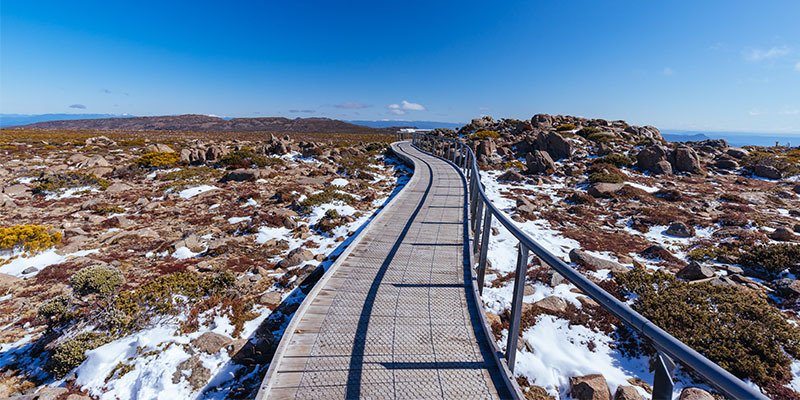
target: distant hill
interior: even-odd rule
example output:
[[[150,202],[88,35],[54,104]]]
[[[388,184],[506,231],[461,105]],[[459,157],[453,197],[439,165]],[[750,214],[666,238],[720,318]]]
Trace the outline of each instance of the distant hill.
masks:
[[[671,133],[664,133],[662,130],[662,137],[666,140],[672,142],[702,141],[710,139],[709,137],[701,133],[691,134],[674,133],[670,134]]]
[[[362,125],[375,128],[396,127],[411,127],[419,129],[429,129],[442,128],[457,129],[464,125],[464,124],[446,122],[428,121],[411,121],[389,120],[378,120],[374,121],[366,120],[351,120],[346,122]]]
[[[18,126],[30,129],[77,129],[168,131],[229,132],[281,132],[304,133],[360,133],[365,134],[394,133],[398,129],[389,127],[376,128],[325,118],[303,118],[291,119],[280,117],[240,118],[226,119],[203,115],[188,114],[175,116],[130,117],[101,118],[47,121]]]
[[[25,125],[40,122],[58,120],[92,119],[127,117],[125,116],[110,114],[26,114],[8,114],[0,113],[0,128],[11,126]]]
[[[730,146],[745,146],[749,145],[764,146],[774,146],[777,142],[781,145],[799,146],[800,142],[800,134],[787,133],[783,134],[756,132],[705,131],[701,132],[695,131],[674,130],[662,129],[661,131],[662,135],[666,140],[674,142],[683,141],[700,141],[708,139],[725,139]]]

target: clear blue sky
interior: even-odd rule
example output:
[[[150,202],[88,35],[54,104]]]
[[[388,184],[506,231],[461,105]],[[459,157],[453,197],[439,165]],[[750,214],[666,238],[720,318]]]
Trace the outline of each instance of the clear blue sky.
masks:
[[[399,2],[355,1],[190,2],[56,1],[1,0],[0,7],[0,113],[101,113],[147,115],[194,113],[228,116],[323,116],[345,119],[394,119],[462,122],[483,115],[526,119],[539,112],[619,119],[666,128],[800,133],[800,1],[508,1]]]

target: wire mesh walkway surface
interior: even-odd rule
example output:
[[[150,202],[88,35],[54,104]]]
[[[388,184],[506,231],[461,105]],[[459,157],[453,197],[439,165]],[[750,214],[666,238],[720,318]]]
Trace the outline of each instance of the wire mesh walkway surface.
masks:
[[[460,399],[507,398],[511,395],[483,332],[471,284],[469,264],[465,262],[465,188],[461,177],[455,168],[446,162],[416,150],[407,141],[394,146],[395,150],[414,161],[414,176],[387,208],[378,215],[364,235],[318,285],[295,316],[298,320],[291,324],[276,355],[259,393],[259,398],[305,398],[312,399],[349,398],[388,398],[395,399],[456,398]]]

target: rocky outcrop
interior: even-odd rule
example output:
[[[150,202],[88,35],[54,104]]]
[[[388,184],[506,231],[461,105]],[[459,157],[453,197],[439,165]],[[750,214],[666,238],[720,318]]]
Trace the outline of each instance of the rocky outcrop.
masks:
[[[548,153],[540,150],[537,150],[532,153],[529,153],[526,158],[527,168],[527,172],[535,174],[542,174],[547,175],[555,173],[556,167],[554,162]]]
[[[591,270],[606,269],[613,271],[619,271],[617,272],[627,271],[628,269],[622,265],[614,261],[604,259],[591,255],[586,252],[579,249],[572,249],[569,254],[570,261]]]
[[[596,198],[609,197],[625,186],[621,183],[611,183],[599,182],[593,184],[589,186],[587,190],[588,194]]]
[[[640,151],[637,155],[637,167],[642,170],[650,172],[656,175],[668,175],[672,173],[672,165],[667,161],[669,153],[665,147],[658,145],[654,145]]]
[[[558,160],[568,158],[572,155],[572,145],[559,134],[555,132],[548,132],[537,135],[535,141],[535,146],[538,150],[542,150],[547,152],[553,160]]]
[[[776,168],[772,166],[759,164],[753,167],[753,174],[756,176],[765,178],[770,179],[782,179],[782,173]]]
[[[715,274],[713,270],[694,261],[679,271],[676,275],[679,278],[691,281],[696,280],[711,278],[715,276]]]
[[[675,170],[678,171],[700,174],[704,173],[700,159],[695,150],[687,146],[678,146],[674,151],[671,157],[672,164]]]
[[[592,374],[590,375],[569,378],[570,388],[570,395],[577,400],[611,400],[611,394],[605,378],[599,374]]]

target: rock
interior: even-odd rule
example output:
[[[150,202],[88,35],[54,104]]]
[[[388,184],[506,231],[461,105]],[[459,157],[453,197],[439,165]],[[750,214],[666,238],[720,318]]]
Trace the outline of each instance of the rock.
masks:
[[[559,134],[555,132],[549,132],[547,133],[538,135],[536,138],[536,147],[540,150],[544,150],[550,155],[553,160],[558,160],[571,157],[572,147],[571,143],[567,141]]]
[[[524,287],[524,291],[523,295],[526,296],[532,295],[535,294],[535,288],[532,286],[528,284],[527,283]]]
[[[32,274],[38,271],[39,270],[35,267],[31,266],[31,267],[26,268],[20,272],[24,275]]]
[[[87,167],[110,167],[111,165],[105,158],[99,155],[97,155],[90,158],[84,162],[82,166]]]
[[[133,188],[129,185],[122,183],[115,183],[111,185],[104,191],[107,193],[118,193],[126,191],[131,189]]]
[[[553,174],[555,171],[555,164],[548,153],[540,150],[536,150],[527,154],[526,159],[527,167],[529,173],[540,174]]]
[[[151,144],[145,148],[145,152],[156,152],[169,153],[173,153],[175,152],[172,148],[165,144]]]
[[[672,166],[667,160],[661,160],[655,164],[655,165],[651,170],[652,173],[656,175],[672,175],[673,171]]]
[[[737,159],[741,159],[748,155],[749,155],[749,151],[746,150],[741,148],[735,147],[731,147],[727,149],[726,154]]]
[[[278,267],[285,268],[295,266],[300,264],[313,258],[313,254],[310,252],[301,248],[297,248],[288,253],[290,254],[285,258],[278,263]]]
[[[735,170],[739,168],[739,164],[734,160],[726,158],[724,158],[716,161],[714,164],[715,167],[720,169],[731,170]]]
[[[795,237],[794,233],[790,230],[781,226],[767,236],[772,239],[778,241],[794,241]]]
[[[572,249],[569,254],[570,261],[582,266],[588,269],[593,270],[601,269],[618,270],[616,271],[624,270],[627,272],[628,269],[617,262],[600,258],[589,254],[579,249]]]
[[[276,307],[282,302],[281,293],[277,291],[269,291],[261,296],[258,301],[262,304],[269,306],[274,309]]]
[[[693,260],[691,263],[679,271],[676,275],[679,278],[691,281],[696,280],[704,279],[714,277],[715,275],[714,271],[710,267],[703,266]]]
[[[525,176],[518,172],[514,170],[509,170],[497,177],[497,180],[502,181],[506,181],[521,182],[525,181]]]
[[[539,207],[538,207],[524,196],[520,196],[516,198],[516,210],[519,214],[528,215],[533,215],[538,211]]]
[[[256,169],[235,169],[237,170],[230,171],[225,174],[219,182],[225,182],[234,181],[238,182],[251,181],[258,179],[261,175],[260,171]]]
[[[794,225],[793,229],[795,233],[800,233],[800,223]]]
[[[787,278],[779,279],[772,282],[775,289],[781,296],[792,296],[790,297],[800,296],[800,280],[795,280]]]
[[[87,170],[87,172],[96,175],[94,176],[102,177],[108,175],[112,173],[114,169],[110,167],[95,167]]]
[[[538,301],[533,303],[533,306],[538,308],[544,312],[550,314],[555,314],[560,313],[566,311],[566,302],[562,299],[556,296],[548,296]]]
[[[496,323],[498,324],[502,324],[501,318],[496,314],[490,312],[486,312],[485,314],[487,322],[488,322],[489,326],[491,326]]]
[[[610,197],[616,192],[621,189],[625,185],[622,183],[612,183],[598,182],[589,186],[587,190],[588,194],[594,197],[600,198],[601,197]]]
[[[667,159],[668,155],[667,150],[663,146],[655,145],[656,146],[651,146],[640,151],[637,155],[637,164],[638,168],[658,175],[665,174],[672,174],[672,169],[671,164],[668,168],[668,173],[664,171],[665,167],[664,164],[659,164],[665,161],[668,165]]]
[[[117,144],[114,140],[110,139],[105,136],[99,136],[95,137],[92,137],[85,140],[86,145],[97,145],[112,146],[116,146]]]
[[[759,177],[770,179],[781,179],[782,175],[781,172],[774,167],[765,165],[758,164],[753,169],[753,174]]]
[[[191,341],[192,346],[199,351],[212,355],[216,354],[224,347],[232,341],[232,339],[226,336],[212,332],[205,332],[199,337]]]
[[[91,397],[86,395],[76,394],[73,393],[68,395],[65,400],[91,400]]]
[[[81,154],[74,154],[71,156],[66,160],[68,164],[82,163],[90,159],[87,157]]]
[[[56,400],[62,395],[68,392],[68,389],[63,387],[44,387],[36,393],[37,397],[37,400]]]
[[[679,400],[715,400],[715,397],[708,392],[702,389],[698,388],[691,387],[687,387],[682,390],[679,397]]]
[[[602,374],[592,374],[587,376],[573,377],[569,377],[570,387],[570,395],[577,400],[611,400],[611,394],[605,379]]]
[[[549,269],[544,273],[547,275],[547,279],[546,283],[550,285],[551,287],[555,287],[563,283],[566,281],[564,277],[553,269]]]
[[[694,236],[693,230],[685,224],[681,222],[672,222],[666,231],[666,234],[679,237],[686,238]]]
[[[3,193],[11,197],[17,197],[30,194],[32,191],[27,185],[23,184],[16,184],[8,186],[3,189]]]
[[[614,395],[614,400],[644,400],[644,399],[635,387],[626,385],[619,385]]]
[[[172,380],[175,384],[179,383],[182,377],[187,377],[190,385],[195,389],[199,389],[206,385],[211,377],[210,370],[204,367],[199,355],[193,355],[193,356],[179,364],[176,370],[173,374]]]
[[[678,146],[675,150],[672,156],[674,170],[699,174],[703,173],[699,157],[692,147],[684,146]]]
[[[800,184],[798,184],[793,187],[792,191],[798,194],[800,194]]]
[[[547,129],[552,127],[553,124],[551,116],[546,114],[537,114],[532,117],[531,121],[531,125],[535,128]]]
[[[0,207],[7,208],[15,208],[18,206],[14,200],[10,197],[4,194],[0,194]]]

